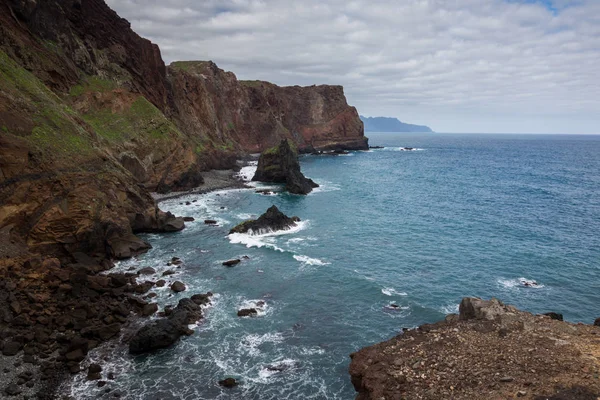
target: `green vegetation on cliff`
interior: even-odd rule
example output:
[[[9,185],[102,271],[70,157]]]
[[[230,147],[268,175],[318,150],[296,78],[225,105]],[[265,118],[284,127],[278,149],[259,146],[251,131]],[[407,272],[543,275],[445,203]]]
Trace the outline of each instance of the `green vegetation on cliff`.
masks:
[[[0,50],[0,88],[2,93],[0,99],[9,102],[13,110],[21,116],[18,120],[11,117],[12,111],[0,117],[0,123],[4,132],[22,136],[40,150],[50,150],[52,155],[69,154],[84,155],[92,150],[91,135],[77,122],[75,112],[61,101],[62,100],[32,74],[17,64],[5,53]]]
[[[172,136],[183,136],[174,124],[164,116],[164,114],[144,97],[140,95],[130,106],[125,108],[122,112],[114,112],[109,108],[105,108],[91,109],[82,115],[83,119],[92,126],[99,135],[110,141],[124,141],[136,138],[145,138],[157,140],[167,139]]]
[[[70,91],[70,95],[77,97],[89,92],[107,92],[116,89],[118,85],[114,81],[106,79],[101,78],[97,76],[90,76],[85,81],[78,85],[72,87]]]

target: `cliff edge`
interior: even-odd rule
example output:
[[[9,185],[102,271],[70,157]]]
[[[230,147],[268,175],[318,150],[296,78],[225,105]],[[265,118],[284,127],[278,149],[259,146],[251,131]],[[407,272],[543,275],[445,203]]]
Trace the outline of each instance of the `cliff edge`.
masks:
[[[136,34],[127,21],[121,18],[101,0],[61,0],[50,2],[22,0],[0,0],[0,227],[10,246],[0,246],[2,261],[39,254],[67,257],[76,252],[111,257],[125,257],[148,247],[134,233],[149,231],[171,231],[183,228],[183,222],[158,210],[149,193],[191,189],[203,185],[202,171],[234,168],[236,159],[247,153],[259,152],[289,138],[300,149],[368,149],[362,123],[354,107],[349,106],[340,86],[280,87],[267,82],[239,81],[233,73],[221,70],[213,62],[181,62],[166,66],[156,45]]]
[[[504,304],[495,299],[487,301],[474,298],[466,298],[461,302],[459,315],[451,314],[443,321],[433,324],[426,324],[381,343],[363,349],[351,355],[350,374],[357,393],[356,400],[387,399],[512,399],[595,400],[600,397],[600,327],[559,321],[545,315],[534,315]]]

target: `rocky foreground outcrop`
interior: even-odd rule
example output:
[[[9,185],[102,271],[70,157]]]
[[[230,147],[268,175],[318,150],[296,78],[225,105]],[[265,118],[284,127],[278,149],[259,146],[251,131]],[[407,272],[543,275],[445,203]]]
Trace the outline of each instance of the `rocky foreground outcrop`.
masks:
[[[281,183],[285,184],[285,190],[291,193],[305,195],[309,193],[319,185],[302,174],[298,158],[298,154],[294,146],[285,138],[279,145],[266,150],[260,155],[256,172],[251,181],[257,181],[271,183]]]
[[[244,221],[230,230],[229,234],[240,233],[244,233],[259,234],[284,230],[288,230],[293,227],[297,226],[297,222],[301,220],[297,216],[289,217],[284,214],[274,205],[273,205],[262,215],[257,219]]]
[[[547,316],[527,313],[494,299],[487,301],[475,298],[466,298],[461,302],[459,315],[451,314],[443,321],[433,324],[425,324],[416,329],[407,331],[391,340],[365,348],[351,355],[350,373],[354,387],[358,393],[356,400],[381,399],[512,399],[597,399],[600,395],[600,328],[591,325],[575,324],[555,320]]]

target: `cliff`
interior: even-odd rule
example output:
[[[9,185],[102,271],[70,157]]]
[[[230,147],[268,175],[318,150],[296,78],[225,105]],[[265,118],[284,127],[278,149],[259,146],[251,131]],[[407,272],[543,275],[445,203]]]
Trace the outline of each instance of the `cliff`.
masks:
[[[366,132],[395,132],[418,133],[430,133],[433,131],[427,126],[410,124],[402,122],[396,118],[384,117],[368,117],[360,116],[360,118],[364,124],[364,128]]]
[[[358,393],[356,400],[381,399],[537,399],[597,399],[600,395],[600,327],[553,320],[559,315],[534,315],[503,304],[495,299],[488,301],[466,297],[461,303],[459,315],[451,314],[443,321],[433,324],[426,324],[381,343],[363,349],[351,355],[350,373],[354,387]]]
[[[246,152],[255,153],[277,145],[282,139],[290,139],[303,151],[339,149],[368,149],[367,140],[364,136],[363,125],[355,108],[348,105],[341,86],[337,86],[281,87],[264,81],[239,81],[233,73],[221,70],[213,62],[189,61],[172,63],[168,68],[168,75],[172,88],[177,120],[183,131],[201,133],[206,141]]]
[[[110,256],[131,254],[119,238],[131,244],[131,249],[141,249],[145,246],[133,237],[134,232],[169,230],[183,227],[181,223],[159,211],[148,192],[190,189],[203,183],[201,172],[214,168],[231,168],[241,154],[261,151],[288,137],[301,149],[366,149],[367,143],[356,109],[347,105],[341,86],[281,87],[265,82],[239,82],[233,73],[221,71],[213,62],[182,62],[166,67],[157,46],[133,33],[128,22],[120,17],[101,0],[62,0],[51,2],[24,0],[0,0],[0,151],[0,228],[13,244],[0,252],[10,257],[36,254],[67,256],[78,251]]]

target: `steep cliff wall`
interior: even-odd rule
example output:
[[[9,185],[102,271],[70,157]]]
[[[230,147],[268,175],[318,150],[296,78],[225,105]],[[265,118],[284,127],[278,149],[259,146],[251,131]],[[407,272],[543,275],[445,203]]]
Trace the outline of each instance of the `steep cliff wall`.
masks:
[[[170,217],[160,213],[148,192],[190,189],[204,183],[200,172],[214,168],[231,168],[242,153],[260,151],[277,143],[282,138],[290,138],[302,149],[362,149],[368,147],[356,109],[347,105],[342,88],[334,86],[281,87],[265,82],[239,82],[233,73],[222,71],[212,62],[182,62],[166,68],[157,46],[133,33],[128,22],[120,17],[101,0],[60,0],[54,1],[0,0],[0,152],[0,229],[9,229],[11,239],[20,250],[64,255],[79,251],[124,255],[130,252],[115,238],[122,238],[134,248],[144,247],[131,236],[134,231],[173,229]]]
[[[301,150],[358,149],[368,149],[367,140],[364,136],[363,125],[355,108],[348,105],[341,86],[337,86],[281,87],[264,81],[239,81],[233,73],[221,70],[212,62],[175,62],[169,66],[168,73],[172,88],[177,120],[183,131],[201,133],[208,141],[250,152],[258,152],[278,144],[282,138],[292,139]]]

